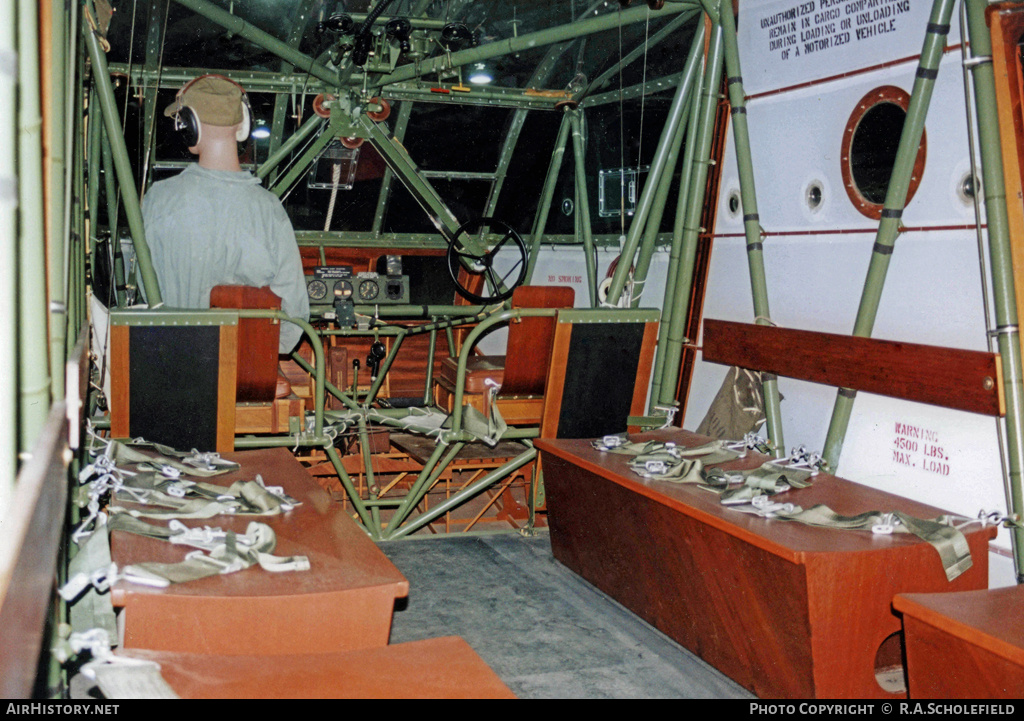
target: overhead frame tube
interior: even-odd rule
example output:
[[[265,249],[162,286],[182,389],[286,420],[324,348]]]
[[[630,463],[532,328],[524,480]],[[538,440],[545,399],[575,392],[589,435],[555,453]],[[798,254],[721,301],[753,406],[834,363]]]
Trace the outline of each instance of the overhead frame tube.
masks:
[[[338,73],[318,63],[312,58],[236,16],[204,0],[173,0],[179,4],[188,8],[196,13],[272,53],[334,87],[338,87],[339,79]]]
[[[659,183],[649,181],[660,178],[668,164],[671,149],[688,106],[686,102],[693,83],[693,77],[703,51],[703,43],[694,42],[691,46],[683,74],[669,110],[648,176],[649,179],[643,190],[627,234],[627,238],[622,251],[608,291],[606,303],[613,306],[617,305],[626,285],[628,275],[633,265],[643,230],[652,208]]]
[[[1017,583],[1024,583],[1024,528],[1020,522],[1024,511],[1024,493],[1022,489],[1022,467],[1024,456],[1024,387],[1014,278],[1000,139],[999,121],[996,107],[995,82],[991,58],[991,38],[985,18],[986,2],[977,0],[967,0],[971,56],[980,61],[970,66],[974,84],[980,149],[982,156],[982,171],[997,339],[1002,365],[1006,413],[1004,418],[1007,446],[1009,513],[1016,516],[1011,527]]]
[[[707,53],[707,65],[705,70],[696,146],[693,158],[693,171],[690,184],[684,221],[681,254],[668,332],[659,341],[659,351],[663,348],[665,357],[659,403],[666,406],[675,402],[675,394],[679,376],[683,344],[687,339],[683,335],[693,282],[693,275],[699,234],[703,229],[699,227],[703,207],[715,122],[719,99],[718,89],[721,79],[723,60],[723,42],[721,26],[716,24],[712,26]]]
[[[735,21],[731,0],[726,0],[720,4],[719,15],[723,30],[728,93],[731,107],[731,117],[737,160],[748,264],[755,317],[754,322],[760,325],[771,325],[761,230],[757,205],[754,175]],[[762,383],[767,431],[778,455],[784,452],[784,443],[777,376],[763,372]]]
[[[153,267],[151,254],[146,240],[139,197],[113,93],[105,54],[100,47],[95,32],[87,27],[83,27],[89,54],[92,63],[93,77],[99,100],[107,136],[110,141],[123,202],[133,240],[139,271],[145,288],[147,301],[151,308],[162,306],[162,299],[157,278]]]
[[[871,337],[887,272],[897,237],[901,231],[900,224],[934,86],[945,45],[955,0],[934,0],[918,66],[894,164],[890,179],[852,335],[856,337]],[[855,389],[838,389],[822,455],[832,472],[836,473],[856,394]]]
[[[681,2],[667,5],[660,10],[651,10],[647,7],[638,7],[606,14],[482,45],[433,58],[419,63],[403,66],[378,81],[375,85],[382,86],[400,82],[477,62],[530,50],[537,47],[582,37],[623,26],[685,12],[698,7],[697,2]]]

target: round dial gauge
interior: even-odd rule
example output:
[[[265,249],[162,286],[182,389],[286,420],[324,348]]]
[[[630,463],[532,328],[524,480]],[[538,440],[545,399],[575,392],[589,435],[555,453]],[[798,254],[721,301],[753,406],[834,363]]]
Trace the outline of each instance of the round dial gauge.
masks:
[[[334,284],[334,292],[335,298],[346,299],[346,300],[351,298],[353,294],[353,289],[351,283],[345,280],[340,280]]]
[[[379,293],[379,287],[376,281],[372,280],[365,280],[360,283],[358,290],[360,300],[369,301],[375,300]]]
[[[326,283],[319,279],[312,279],[307,282],[307,292],[310,299],[314,301],[319,301],[324,299],[327,295],[328,289]]]

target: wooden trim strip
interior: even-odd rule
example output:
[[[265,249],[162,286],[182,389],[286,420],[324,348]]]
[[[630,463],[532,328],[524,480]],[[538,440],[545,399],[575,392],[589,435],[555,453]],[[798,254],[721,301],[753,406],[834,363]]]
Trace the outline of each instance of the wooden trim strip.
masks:
[[[233,452],[234,444],[236,400],[238,325],[222,325],[220,329],[219,348],[219,360],[217,406],[217,436],[216,445],[218,453]]]
[[[707,319],[704,325],[703,358],[707,361],[777,374],[782,376],[960,410],[995,416],[1002,414],[996,354],[983,352],[731,322]]]

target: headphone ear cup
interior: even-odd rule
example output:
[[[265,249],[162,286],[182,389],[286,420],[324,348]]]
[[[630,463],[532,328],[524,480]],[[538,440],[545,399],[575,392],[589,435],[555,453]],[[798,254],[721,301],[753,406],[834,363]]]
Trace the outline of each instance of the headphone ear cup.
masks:
[[[241,143],[246,141],[250,135],[251,125],[251,114],[248,99],[243,95],[242,110],[243,117],[236,135],[236,141]]]
[[[180,132],[187,147],[193,147],[198,144],[201,136],[201,127],[198,116],[194,109],[187,106],[180,108],[175,116],[175,129]]]

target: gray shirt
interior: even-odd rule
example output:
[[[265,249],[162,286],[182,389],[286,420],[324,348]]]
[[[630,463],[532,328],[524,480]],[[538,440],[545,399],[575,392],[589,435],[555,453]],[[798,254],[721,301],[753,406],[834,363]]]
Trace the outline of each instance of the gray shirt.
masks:
[[[261,186],[250,172],[211,170],[192,164],[176,176],[155,183],[146,194],[142,206],[146,236],[165,306],[182,308],[208,308],[211,288],[218,285],[268,286],[282,300],[282,310],[291,317],[309,320],[309,305],[300,255],[291,223],[279,199]],[[281,323],[280,352],[289,353],[302,336],[301,329],[292,323]]]

